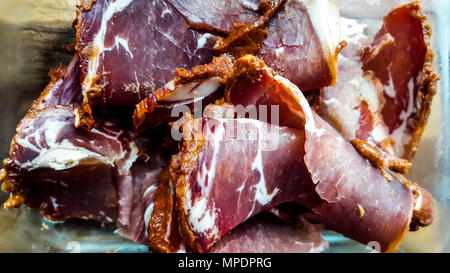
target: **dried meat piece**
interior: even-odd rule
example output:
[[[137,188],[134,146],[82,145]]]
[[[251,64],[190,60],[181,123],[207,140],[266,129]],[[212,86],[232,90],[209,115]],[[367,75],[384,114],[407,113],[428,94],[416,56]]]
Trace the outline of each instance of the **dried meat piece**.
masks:
[[[305,163],[309,171],[308,177],[316,186],[314,191],[318,194],[323,201],[319,206],[304,204],[320,216],[328,227],[358,241],[366,244],[372,241],[377,241],[380,245],[382,251],[394,251],[404,234],[408,231],[413,213],[426,208],[414,207],[421,202],[419,198],[427,192],[398,175],[372,165],[348,142],[333,128],[312,111],[305,97],[297,87],[286,79],[276,75],[260,61],[253,57],[246,56],[237,61],[243,66],[247,63],[249,73],[244,73],[229,90],[227,94],[227,102],[235,105],[254,106],[258,109],[262,106],[278,106],[280,115],[284,117],[279,119],[281,125],[296,126],[297,130],[302,126],[306,136],[305,151]],[[249,78],[249,75],[258,75],[254,78]],[[244,97],[241,90],[246,90]]]
[[[194,66],[210,62],[212,58],[212,46],[216,39],[214,35],[207,33],[201,33],[190,28],[184,19],[168,1],[126,0],[97,0],[89,11],[78,10],[77,25],[77,49],[80,56],[81,68],[81,80],[85,99],[95,106],[129,106],[134,105],[174,78],[174,67],[181,67],[190,68]]]
[[[416,151],[425,125],[428,119],[433,96],[436,92],[436,84],[438,77],[434,71],[432,62],[434,57],[431,47],[431,29],[426,17],[422,12],[420,0],[412,3],[395,8],[384,18],[383,25],[363,58],[364,63],[363,67],[364,71],[372,71],[381,82],[384,90],[383,95],[385,102],[380,111],[383,120],[386,125],[389,135],[393,142],[394,151],[397,156],[406,159],[411,159]]]
[[[38,111],[31,112],[22,120],[17,129],[17,133],[13,139],[10,153],[11,161],[6,167],[8,174],[5,182],[6,188],[11,189],[13,194],[23,196],[25,204],[35,208],[40,208],[45,216],[54,220],[62,220],[73,217],[90,218],[101,221],[112,222],[117,217],[118,205],[117,188],[114,178],[114,170],[115,164],[122,165],[118,173],[125,177],[127,165],[133,150],[138,150],[132,146],[127,133],[119,129],[113,124],[97,123],[92,130],[88,133],[74,127],[75,116],[73,107],[68,106],[51,106]],[[103,176],[94,180],[91,171],[98,171]]]
[[[139,135],[149,134],[160,125],[172,121],[176,121],[185,112],[201,112],[204,106],[223,96],[223,88],[220,77],[213,77],[208,79],[193,82],[185,84],[175,85],[173,80],[163,88],[156,90],[155,95],[150,95],[136,105],[133,118],[135,132]]]
[[[314,198],[306,198],[310,194],[314,195],[314,184],[302,177],[310,177],[303,162],[304,134],[294,129],[284,128],[251,119],[232,119],[202,118],[195,120],[187,115],[181,123],[184,139],[178,163],[172,165],[171,172],[175,175],[176,205],[181,235],[185,244],[195,251],[207,252],[214,243],[234,228],[246,220],[264,210],[268,210],[281,203],[302,199],[312,203]]]
[[[53,69],[49,73],[51,80],[38,99],[32,104],[30,111],[43,109],[49,106],[60,105],[71,105],[75,107],[82,106],[83,98],[81,90],[79,74],[80,73],[79,64],[79,60],[77,56],[75,56],[67,68],[61,66]]]
[[[76,55],[68,68],[58,67],[50,72],[52,80],[31,107],[29,111],[18,127],[12,143],[10,154],[11,158],[5,161],[6,175],[3,190],[12,193],[12,197],[5,203],[5,207],[15,207],[24,203],[30,207],[40,209],[45,217],[54,220],[63,220],[71,218],[93,219],[102,222],[118,222],[120,234],[139,243],[146,243],[146,230],[144,218],[144,211],[153,201],[157,178],[165,162],[157,153],[151,153],[150,159],[140,154],[132,134],[109,121],[97,119],[89,132],[76,126],[80,121],[80,107],[84,103],[79,78],[79,62]]]
[[[257,56],[263,60],[273,69],[298,86],[303,91],[307,91],[316,89],[335,84],[337,73],[337,58],[340,39],[340,15],[339,10],[334,0],[316,1],[291,0],[286,2],[274,16],[271,21],[268,28],[269,34]]]

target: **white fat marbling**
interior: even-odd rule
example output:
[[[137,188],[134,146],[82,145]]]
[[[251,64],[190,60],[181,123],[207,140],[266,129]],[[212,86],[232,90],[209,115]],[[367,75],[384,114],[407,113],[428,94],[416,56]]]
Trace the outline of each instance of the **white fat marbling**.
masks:
[[[207,207],[208,203],[206,197],[202,197],[194,201],[193,205],[190,209],[189,218],[189,222],[191,230],[197,233],[212,234],[217,234],[218,232],[216,224],[216,215],[214,211],[210,211]]]
[[[109,165],[114,166],[113,162],[111,162],[108,158],[83,148],[77,147],[75,146],[66,139],[59,144],[48,149],[41,151],[38,157],[34,158],[33,160],[22,165],[22,167],[28,170],[32,170],[42,168],[50,168],[56,170],[63,170],[71,168],[77,166],[82,163],[93,164],[100,162]]]

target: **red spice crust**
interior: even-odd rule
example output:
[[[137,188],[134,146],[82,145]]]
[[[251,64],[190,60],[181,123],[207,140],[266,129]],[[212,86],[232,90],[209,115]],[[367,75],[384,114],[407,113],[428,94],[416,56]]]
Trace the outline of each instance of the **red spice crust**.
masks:
[[[433,61],[435,56],[431,47],[431,38],[432,32],[431,27],[425,14],[422,13],[421,2],[420,0],[406,6],[413,6],[412,15],[420,19],[422,23],[423,27],[424,40],[427,48],[424,67],[422,73],[423,73],[421,86],[419,88],[418,98],[422,103],[421,107],[416,114],[415,123],[415,128],[412,139],[406,148],[407,152],[405,159],[409,159],[413,158],[418,148],[424,129],[429,117],[433,98],[437,90],[437,83],[440,79],[438,75],[434,71]]]
[[[154,205],[148,228],[148,246],[151,251],[162,253],[172,253],[177,251],[172,246],[171,242],[167,240],[166,236],[170,231],[170,227],[173,215],[174,195],[169,184],[171,183],[169,169],[167,166],[160,175],[158,183],[158,187],[156,191]]]
[[[172,177],[176,179],[175,189],[176,193],[176,210],[178,217],[179,229],[179,233],[184,243],[193,249],[199,251],[195,247],[195,236],[189,227],[189,223],[187,217],[184,212],[185,203],[187,202],[186,198],[188,187],[188,179],[190,174],[195,167],[199,159],[200,154],[204,146],[205,140],[202,134],[197,131],[198,127],[198,124],[191,115],[187,114],[181,120],[184,142],[180,154],[179,163],[172,165],[170,172]]]
[[[238,58],[246,54],[256,54],[259,50],[268,34],[267,27],[271,18],[282,4],[284,3],[284,0],[274,0],[272,1],[266,0],[259,3],[259,10],[264,14],[254,21],[248,24],[235,24],[234,28],[231,30],[226,38],[219,39],[214,46],[213,49],[221,53],[228,53]]]

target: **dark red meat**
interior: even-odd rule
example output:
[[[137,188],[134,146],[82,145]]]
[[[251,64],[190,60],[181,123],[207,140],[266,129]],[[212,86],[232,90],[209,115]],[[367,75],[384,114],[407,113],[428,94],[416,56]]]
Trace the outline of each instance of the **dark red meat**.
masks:
[[[81,62],[81,78],[84,95],[95,105],[119,106],[129,106],[134,105],[174,78],[174,68],[179,67],[189,68],[196,65],[207,63],[212,59],[212,46],[216,40],[215,36],[207,33],[203,34],[190,28],[184,19],[168,1],[126,0],[97,0],[90,11],[78,11],[77,40],[77,47]]]

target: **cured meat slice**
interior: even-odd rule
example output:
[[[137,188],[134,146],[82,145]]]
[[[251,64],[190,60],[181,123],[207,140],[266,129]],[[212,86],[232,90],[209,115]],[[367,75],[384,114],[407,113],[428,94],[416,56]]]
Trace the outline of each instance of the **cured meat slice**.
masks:
[[[337,72],[337,57],[340,39],[340,15],[339,10],[334,0],[314,1],[288,0],[284,4],[273,17],[269,25],[268,30],[269,34],[257,55],[276,71],[295,84],[303,91],[312,90],[335,84]]]
[[[348,49],[344,48],[339,59],[339,75],[336,86],[324,88],[322,92],[323,107],[320,114],[343,134],[347,140],[362,139],[378,147],[390,156],[407,159],[411,159],[417,148],[423,128],[427,120],[432,99],[435,92],[435,83],[438,78],[433,71],[432,63],[433,55],[430,45],[430,38],[431,32],[425,16],[422,14],[419,1],[393,9],[390,14],[385,17],[383,26],[370,45],[367,38],[363,33],[365,26],[360,24],[353,20],[344,20],[342,32],[349,45]]]
[[[304,134],[294,129],[284,128],[251,119],[222,119],[202,118],[195,120],[187,115],[181,126],[184,138],[178,164],[172,164],[171,172],[175,175],[176,203],[180,234],[186,244],[195,251],[205,252],[209,250],[215,241],[246,220],[262,211],[270,209],[279,204],[295,200],[305,199],[305,202],[313,202],[313,197],[307,198],[310,194],[314,195],[314,184],[302,177],[310,177],[303,162],[304,148]],[[236,157],[243,160],[229,160]]]
[[[208,33],[201,33],[190,28],[184,19],[168,1],[126,0],[97,0],[92,6],[91,10],[79,9],[77,23],[77,42],[76,46],[80,56],[81,68],[81,78],[84,97],[92,104],[98,106],[129,106],[134,105],[171,80],[174,76],[173,72],[175,67],[182,67],[189,68],[193,66],[210,62],[212,58],[212,46],[216,40],[215,36]]]
[[[214,57],[212,62],[204,65],[196,66],[189,70],[180,68],[175,69],[177,76],[162,88],[156,90],[155,95],[151,95],[144,99],[136,106],[133,117],[134,127],[136,133],[140,136],[154,133],[154,129],[165,122],[178,120],[185,112],[193,112],[196,117],[201,115],[204,106],[222,97],[224,88],[223,84],[232,73],[234,58],[228,54],[224,54],[219,57]]]
[[[110,122],[98,119],[89,132],[75,127],[81,118],[79,108],[83,102],[79,76],[78,58],[76,56],[67,69],[61,67],[54,69],[50,72],[52,80],[32,106],[28,113],[19,125],[10,150],[11,159],[5,160],[6,176],[3,189],[12,193],[12,197],[4,206],[9,207],[17,206],[23,203],[31,207],[40,209],[45,217],[55,220],[62,220],[70,218],[88,218],[103,222],[113,222],[119,220],[119,231],[123,236],[140,243],[146,243],[146,230],[144,218],[144,211],[153,201],[157,177],[164,163],[158,154],[153,153],[150,159],[140,156],[132,134]]]
[[[389,135],[392,140],[396,155],[402,158],[411,159],[415,153],[429,115],[433,96],[436,92],[436,83],[438,76],[434,73],[432,64],[434,56],[430,46],[431,28],[428,23],[426,17],[421,11],[420,1],[394,8],[384,19],[382,29],[378,32],[371,46],[364,57],[364,70],[373,72],[380,79],[384,90],[383,94],[386,102],[381,109],[381,114],[388,130]]]
[[[334,129],[311,110],[306,99],[298,88],[287,80],[279,76],[275,76],[257,59],[246,56],[237,61],[244,66],[247,62],[247,69],[242,69],[243,73],[237,79],[236,88],[230,88],[227,97],[229,102],[246,106],[252,105],[259,106],[264,104],[279,105],[280,116],[288,117],[280,120],[282,126],[285,119],[291,125],[304,124],[304,131],[306,136],[305,151],[305,163],[309,171],[309,176],[302,179],[312,179],[312,183],[316,184],[315,191],[323,201],[318,207],[303,203],[321,217],[328,227],[360,242],[365,243],[376,241],[380,244],[382,251],[394,251],[409,227],[414,211],[420,210],[421,205],[416,209],[420,195],[425,196],[426,191],[411,183],[401,176],[372,165],[348,142]],[[246,96],[235,95],[232,93],[242,90],[243,86],[249,83]],[[249,78],[249,75],[258,75],[254,78]],[[297,116],[298,122],[291,121]]]
[[[221,4],[211,4],[206,9],[207,1],[192,1],[188,4],[177,1],[175,5],[190,21],[202,26],[207,29],[215,29],[221,32],[228,32],[228,38],[218,40],[214,48],[222,53],[226,52],[230,53],[236,52],[235,56],[240,57],[245,54],[256,54],[277,71],[296,84],[304,91],[316,89],[334,84],[337,72],[337,57],[340,39],[339,34],[340,15],[339,10],[334,0],[318,1],[290,0],[286,1],[262,1],[260,12],[266,12],[267,7],[273,6],[275,13],[269,11],[269,15],[264,14],[261,18],[256,16],[238,4],[239,1],[225,1]],[[229,5],[232,9],[228,9],[219,16],[217,16],[217,6]],[[227,44],[233,41],[228,47],[224,47],[223,43]],[[251,8],[256,10],[256,5],[246,5],[255,7]],[[236,17],[242,21],[233,21]],[[228,18],[224,21],[218,18]],[[233,23],[239,23],[232,28]],[[278,4],[283,3],[278,9]],[[239,12],[234,12],[236,7]],[[202,12],[196,12],[202,8]]]
[[[306,152],[305,161],[311,174],[313,181],[317,184],[316,191],[325,202],[321,205],[311,209],[317,214],[322,216],[322,221],[330,228],[346,236],[363,243],[375,242],[380,245],[382,252],[392,252],[397,248],[409,228],[416,200],[413,190],[396,177],[387,180],[380,169],[372,166],[347,142],[329,125],[316,116],[313,121],[308,120],[306,127],[307,141],[305,147]],[[341,218],[345,214],[345,221]]]
[[[295,253],[320,252],[328,248],[328,243],[320,236],[323,229],[323,225],[315,225],[308,222],[302,217],[298,217],[297,221],[287,224],[266,213],[254,217],[230,232],[218,241],[209,251],[216,253],[248,253],[252,252],[281,253]],[[185,252],[186,248],[180,237],[178,230],[178,220],[175,208],[175,193],[169,173],[167,168],[165,172],[161,175],[155,201],[152,215],[149,226],[149,246],[150,250],[158,252]],[[171,163],[178,164],[180,159],[178,154]]]
[[[169,1],[119,0],[121,1],[100,0],[93,3],[91,9],[79,8],[77,30],[77,49],[80,55],[82,88],[85,99],[95,106],[129,106],[137,103],[171,80],[174,75],[173,70],[177,67],[187,68],[211,62],[212,56],[212,47],[219,37],[207,32],[201,32],[210,28],[219,31],[223,26],[225,31],[234,23],[245,23],[257,20],[256,13],[247,8],[238,1],[224,1],[208,5],[206,1],[194,1],[185,4],[175,0]],[[333,84],[336,76],[336,51],[339,41],[339,12],[333,0],[323,1],[308,1],[292,0],[287,2],[275,16],[268,27],[269,35],[258,54],[278,71],[306,90],[315,89]],[[222,5],[231,9],[219,9]],[[196,13],[200,8],[202,13]],[[135,27],[144,25],[149,27]]]
[[[146,230],[145,211],[153,202],[157,179],[165,161],[155,153],[150,159],[138,155],[139,151],[130,133],[110,122],[98,120],[89,132],[74,126],[76,117],[74,108],[70,106],[52,106],[31,112],[21,122],[14,137],[10,153],[11,159],[6,161],[6,176],[3,189],[12,193],[12,198],[4,205],[9,208],[23,203],[33,208],[40,209],[45,217],[57,221],[73,218],[93,219],[102,222],[118,222],[119,232],[123,236],[140,243],[146,243]]]
[[[75,127],[83,120],[82,110],[83,98],[79,77],[79,60],[76,55],[67,68],[59,67],[50,71],[51,81],[35,102],[17,128],[17,133],[13,139],[10,153],[11,159],[6,159],[2,177],[5,181],[2,189],[12,194],[10,199],[5,203],[5,207],[15,207],[24,204],[40,210],[45,217],[58,221],[73,218],[93,219],[102,222],[118,222],[120,235],[145,245],[147,236],[146,230],[145,211],[153,202],[157,178],[165,162],[159,154],[153,153],[150,159],[142,155],[138,156],[138,150],[132,134],[108,121],[98,119],[90,131]]]
[[[6,188],[11,189],[13,194],[24,199],[25,204],[40,209],[46,217],[55,220],[63,220],[70,217],[91,218],[102,221],[110,222],[114,221],[117,215],[117,190],[113,177],[115,176],[113,168],[117,163],[120,167],[118,171],[118,177],[125,178],[128,165],[134,161],[133,157],[137,156],[137,151],[126,132],[119,129],[114,124],[104,123],[96,124],[88,134],[82,130],[74,127],[75,116],[73,107],[67,106],[52,106],[38,111],[30,112],[20,123],[13,141],[10,153],[11,161],[6,167],[8,174],[6,182]],[[104,175],[94,181],[91,171],[98,171]]]
[[[291,224],[287,224],[266,215],[259,215],[249,220],[232,231],[214,245],[210,252],[219,253],[318,253],[328,249],[328,243],[320,236],[323,226],[311,224],[302,217],[298,217],[297,222]]]

